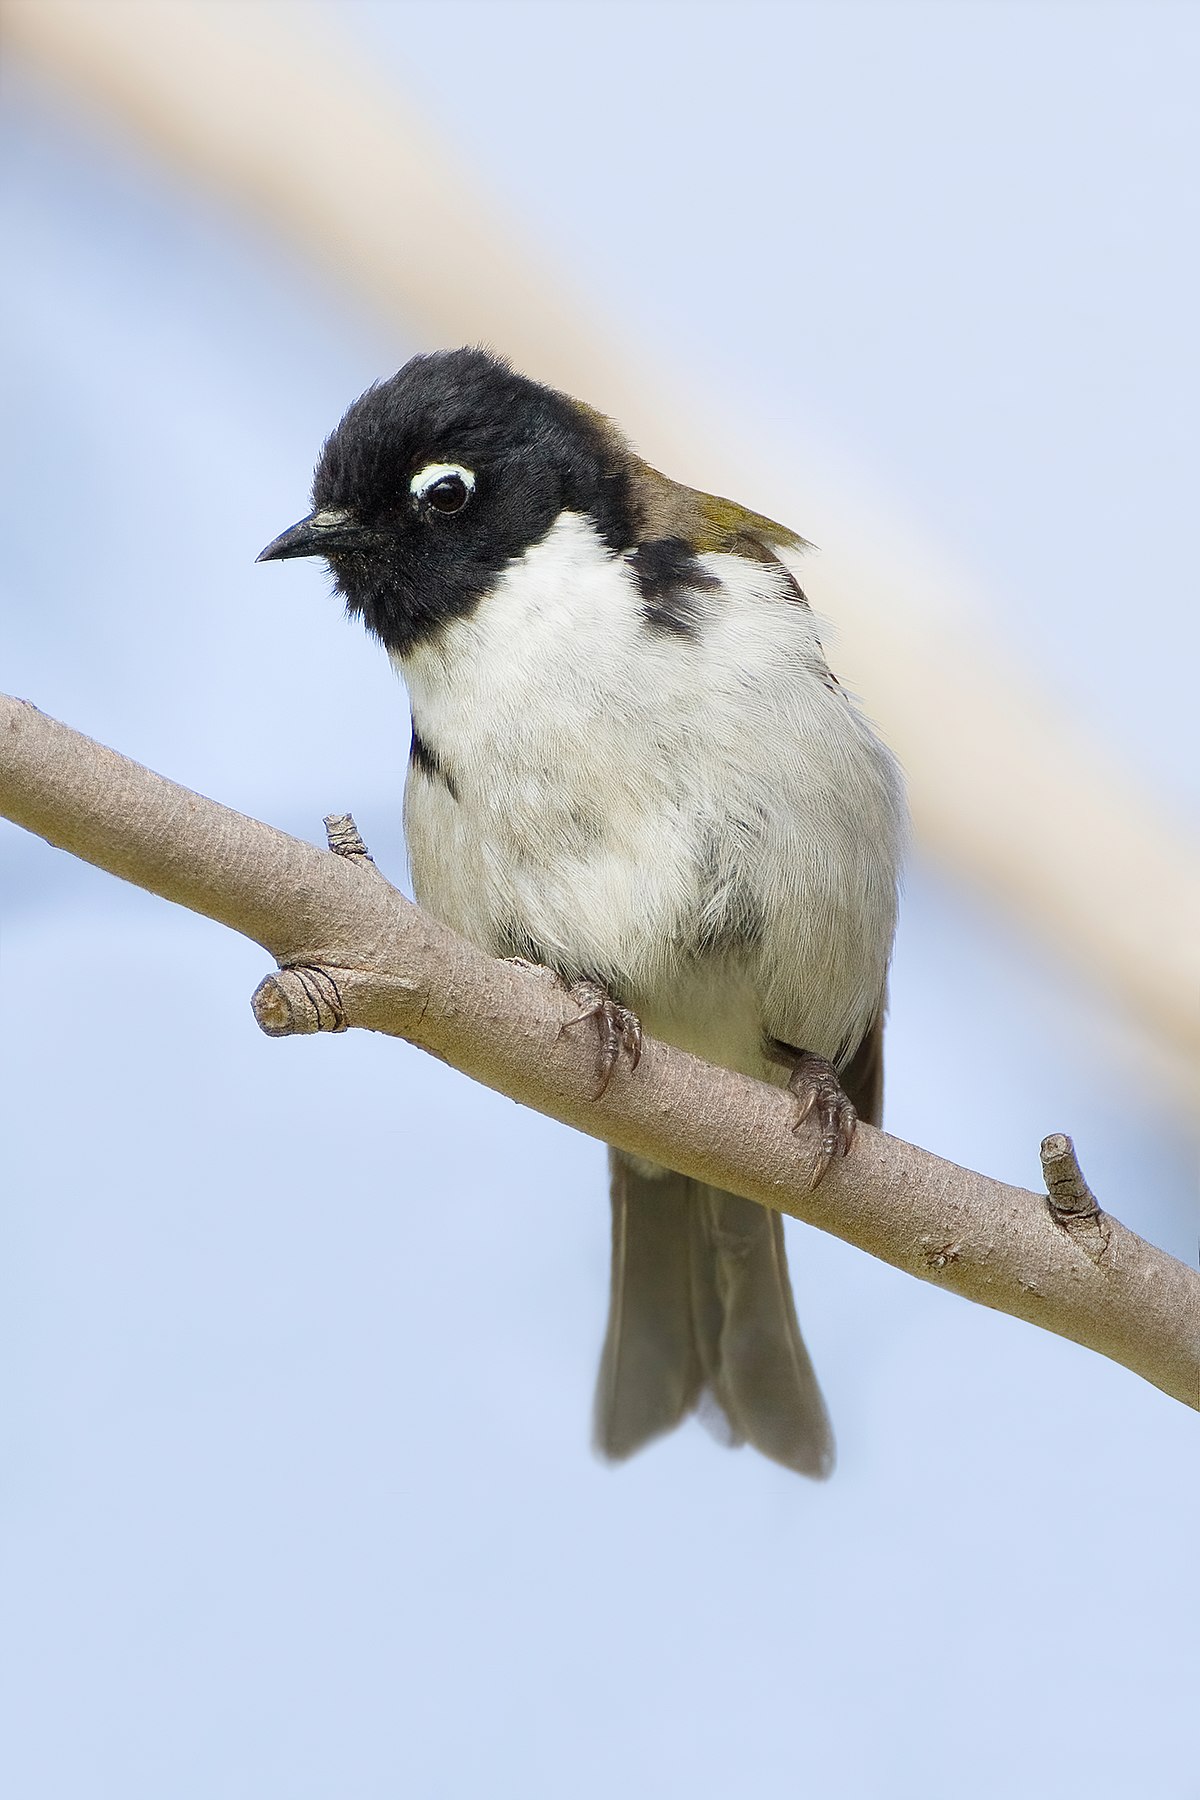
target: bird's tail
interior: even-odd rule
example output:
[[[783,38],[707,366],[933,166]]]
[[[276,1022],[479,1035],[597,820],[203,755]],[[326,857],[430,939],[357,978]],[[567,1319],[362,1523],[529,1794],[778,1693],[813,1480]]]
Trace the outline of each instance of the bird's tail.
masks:
[[[612,1151],[612,1275],[609,1320],[596,1394],[596,1443],[603,1455],[620,1460],[674,1426],[697,1406],[730,1444],[750,1443],[770,1458],[807,1476],[826,1477],[833,1467],[834,1447],[827,1412],[797,1323],[779,1216],[750,1201]]]

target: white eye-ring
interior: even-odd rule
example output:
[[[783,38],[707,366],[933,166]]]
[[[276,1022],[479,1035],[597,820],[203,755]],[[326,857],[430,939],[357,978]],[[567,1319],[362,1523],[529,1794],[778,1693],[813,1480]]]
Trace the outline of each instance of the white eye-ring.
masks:
[[[422,468],[410,481],[410,493],[416,501],[423,502],[439,513],[450,514],[459,512],[467,503],[474,489],[475,477],[472,471],[460,465],[444,463],[433,463]]]

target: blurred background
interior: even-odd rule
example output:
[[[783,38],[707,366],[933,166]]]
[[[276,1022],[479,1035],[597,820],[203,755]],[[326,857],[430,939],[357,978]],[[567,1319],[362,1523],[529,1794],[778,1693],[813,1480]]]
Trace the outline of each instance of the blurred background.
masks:
[[[399,880],[407,707],[382,655],[340,616],[315,565],[254,568],[257,549],[303,512],[317,448],[352,397],[418,349],[479,338],[617,414],[670,471],[783,517],[821,547],[807,587],[832,624],[831,655],[907,762],[919,830],[896,955],[888,1049],[888,1128],[972,1167],[1036,1188],[1040,1137],[1066,1128],[1103,1203],[1185,1261],[1198,1255],[1185,919],[1176,880],[1195,813],[1196,169],[1200,12],[1188,4],[458,4],[7,0],[1,126],[5,393],[2,686],[181,782],[319,842],[323,813],[352,809],[379,863]],[[798,1305],[839,1433],[838,1474],[819,1488],[689,1426],[616,1472],[592,1459],[588,1428],[610,1253],[603,1151],[390,1039],[263,1039],[247,1002],[266,965],[258,949],[0,825],[3,1167],[0,1781],[30,1800],[795,1795],[1196,1800],[1198,1434],[1194,1415],[1096,1355],[936,1291],[789,1222]]]

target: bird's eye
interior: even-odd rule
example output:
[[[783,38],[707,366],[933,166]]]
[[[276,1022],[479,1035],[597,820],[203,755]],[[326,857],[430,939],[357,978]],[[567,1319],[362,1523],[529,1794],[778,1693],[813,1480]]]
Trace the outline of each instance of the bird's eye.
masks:
[[[469,491],[463,479],[457,475],[444,476],[429,489],[425,496],[428,503],[436,510],[443,513],[454,513],[460,511],[466,503],[469,496]]]
[[[466,505],[474,489],[475,481],[473,472],[459,465],[445,464],[431,464],[424,468],[411,479],[410,491],[414,499],[425,504],[440,514],[450,515],[460,512]]]

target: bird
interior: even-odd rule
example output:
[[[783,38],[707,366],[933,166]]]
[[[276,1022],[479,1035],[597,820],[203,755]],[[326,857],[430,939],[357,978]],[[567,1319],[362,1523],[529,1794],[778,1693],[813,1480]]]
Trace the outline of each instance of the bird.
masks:
[[[315,467],[309,514],[268,543],[258,561],[321,557],[346,608],[384,648],[407,688],[412,723],[403,820],[416,901],[490,955],[547,966],[579,1000],[578,1022],[594,1022],[601,1087],[621,1057],[635,1065],[644,1033],[737,1072],[792,1089],[797,1120],[818,1120],[821,1170],[850,1150],[857,1120],[881,1120],[883,1018],[907,825],[903,781],[896,761],[830,668],[799,573],[811,546],[795,532],[732,501],[679,484],[643,461],[617,425],[590,406],[518,372],[488,348],[468,347],[421,354],[356,398],[325,442]],[[612,1239],[610,1302],[594,1403],[594,1442],[602,1457],[620,1462],[695,1412],[729,1445],[749,1444],[784,1467],[820,1479],[833,1469],[834,1440],[824,1400],[798,1324],[778,1213],[620,1150],[609,1150]]]

